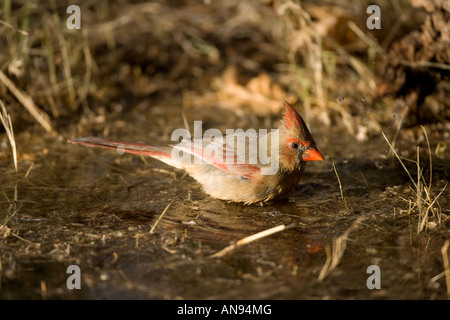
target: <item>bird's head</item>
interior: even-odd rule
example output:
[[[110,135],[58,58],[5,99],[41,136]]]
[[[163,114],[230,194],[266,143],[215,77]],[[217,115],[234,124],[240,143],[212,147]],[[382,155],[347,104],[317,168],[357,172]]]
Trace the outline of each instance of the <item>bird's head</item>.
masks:
[[[280,135],[279,139],[280,143],[280,160],[283,165],[288,168],[294,168],[303,162],[310,161],[323,161],[324,159],[322,155],[316,146],[314,139],[299,113],[291,106],[288,102],[284,101],[284,111],[282,121],[280,128]]]

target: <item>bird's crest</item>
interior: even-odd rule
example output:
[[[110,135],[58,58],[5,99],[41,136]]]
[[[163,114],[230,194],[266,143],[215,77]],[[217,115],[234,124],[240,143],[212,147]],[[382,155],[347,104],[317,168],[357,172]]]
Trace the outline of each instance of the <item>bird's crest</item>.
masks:
[[[282,121],[284,125],[287,129],[301,128],[304,124],[303,120],[299,114],[294,108],[292,105],[291,105],[286,101],[284,101],[284,105],[285,107]]]
[[[285,107],[283,116],[282,120],[282,124],[292,136],[300,140],[300,143],[310,145],[314,145],[315,143],[314,139],[311,134],[303,119],[300,115],[295,109],[295,108],[286,101],[283,102]]]

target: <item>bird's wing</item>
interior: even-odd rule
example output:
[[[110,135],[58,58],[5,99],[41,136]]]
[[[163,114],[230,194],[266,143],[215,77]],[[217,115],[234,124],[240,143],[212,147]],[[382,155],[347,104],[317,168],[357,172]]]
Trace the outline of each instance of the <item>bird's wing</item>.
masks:
[[[173,146],[175,151],[181,150],[189,155],[193,155],[194,157],[188,157],[183,160],[191,161],[194,163],[199,163],[203,161],[232,174],[239,175],[252,180],[257,178],[260,172],[260,168],[257,163],[248,163],[245,158],[245,155],[241,155],[236,151],[236,147],[227,143],[226,139],[222,137],[216,137],[212,138],[195,139],[188,141],[183,141],[178,144]]]

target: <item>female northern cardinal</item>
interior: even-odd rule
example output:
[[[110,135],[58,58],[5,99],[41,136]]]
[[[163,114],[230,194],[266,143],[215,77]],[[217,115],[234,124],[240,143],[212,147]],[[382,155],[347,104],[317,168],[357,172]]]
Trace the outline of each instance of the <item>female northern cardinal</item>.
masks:
[[[215,198],[249,204],[285,197],[301,180],[307,161],[322,161],[323,157],[316,147],[315,141],[301,117],[297,112],[288,102],[284,101],[285,107],[281,125],[279,129],[257,136],[254,130],[245,132],[238,130],[222,137],[216,133],[212,136],[182,141],[176,145],[156,146],[138,143],[119,142],[95,137],[86,137],[67,141],[71,143],[75,143],[93,147],[115,149],[120,153],[131,153],[141,155],[150,156],[177,168],[184,170],[202,185],[205,192]],[[241,142],[249,141],[249,148],[242,150],[235,143],[236,139]],[[267,143],[270,147],[269,162],[263,150],[267,150]]]

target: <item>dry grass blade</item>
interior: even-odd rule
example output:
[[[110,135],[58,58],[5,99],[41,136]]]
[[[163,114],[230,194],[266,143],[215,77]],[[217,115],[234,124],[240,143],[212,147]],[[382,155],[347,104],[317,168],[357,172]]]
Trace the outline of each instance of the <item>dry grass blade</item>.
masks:
[[[332,260],[332,256],[331,252],[330,245],[327,244],[325,247],[325,251],[327,259],[326,260],[319,275],[318,280],[321,281],[331,272],[330,267]]]
[[[374,40],[358,27],[357,24],[350,20],[350,21],[347,22],[348,27],[365,43],[370,47],[374,48],[379,51],[385,54],[385,52],[383,48]]]
[[[346,208],[347,210],[348,208],[345,198],[344,199],[343,189],[340,179],[335,166],[334,159],[332,163],[333,167],[333,168],[337,178],[339,184],[340,190],[342,201],[343,201]]]
[[[446,283],[447,291],[448,298],[450,299],[450,266],[448,256],[449,240],[447,239],[441,249],[441,253],[443,257],[443,263],[444,263]]]
[[[383,132],[382,133],[389,146],[390,146],[391,150],[397,158],[408,175],[414,186],[414,190],[412,190],[416,197],[414,205],[410,208],[409,212],[415,208],[417,208],[418,214],[418,220],[417,233],[419,233],[425,229],[426,229],[429,221],[429,213],[432,212],[433,216],[437,218],[439,225],[441,225],[442,219],[441,217],[442,213],[437,200],[446,188],[447,184],[433,200],[431,193],[432,175],[432,164],[431,149],[428,137],[425,128],[422,127],[427,144],[428,149],[430,170],[429,182],[427,183],[423,174],[423,169],[420,165],[419,147],[417,145],[416,156],[416,160],[407,160],[416,164],[417,170],[417,181],[414,180],[401,159]],[[434,208],[435,203],[438,205],[438,209]]]
[[[441,63],[425,61],[417,61],[413,62],[409,61],[400,61],[400,64],[414,68],[424,68],[422,67],[435,68],[445,70],[450,70],[450,65]]]
[[[84,28],[82,32],[83,48],[83,53],[85,61],[86,70],[84,76],[83,84],[81,92],[79,96],[79,101],[82,102],[87,101],[85,100],[88,95],[90,82],[92,76],[93,62],[93,58],[89,48],[88,37],[86,28],[85,30]]]
[[[173,199],[166,207],[158,218],[157,220],[154,224],[149,232],[151,234],[153,234],[154,230],[159,222],[173,202]]]
[[[78,106],[77,105],[75,88],[71,70],[71,60],[69,56],[69,49],[65,38],[63,34],[60,30],[60,28],[56,28],[56,33],[60,48],[61,55],[63,64],[63,71],[66,79],[65,84],[67,87],[68,97],[68,101],[72,111],[76,111]],[[59,20],[56,15],[54,15],[55,25],[59,25]]]
[[[28,95],[15,86],[13,82],[0,70],[0,80],[8,89],[19,101],[31,114],[38,122],[48,133],[53,131],[51,124],[50,118],[46,113],[36,106],[32,98]]]
[[[5,21],[0,19],[0,24],[21,34],[21,35],[28,36],[28,32],[24,31],[25,30],[21,30],[15,27],[9,23]]]
[[[424,133],[426,140],[428,148],[429,154],[430,173],[429,184],[429,190],[431,189],[432,179],[432,162],[431,149],[430,144],[427,133],[424,127],[422,125],[421,127]]]
[[[427,198],[425,200],[427,201],[421,201],[423,200],[419,197],[422,196],[418,194],[417,198],[418,198],[416,205],[418,207],[419,213],[418,233],[419,233],[425,228],[427,223],[428,223],[429,213],[431,210],[434,214],[434,210],[433,207],[437,200],[446,188],[447,186],[446,184],[444,187],[438,195],[432,200],[430,195],[428,192],[426,187],[424,187],[424,190]],[[423,204],[422,206],[422,202],[428,202],[428,206],[425,211]],[[441,223],[441,219],[440,214],[437,214],[437,216],[439,224]]]
[[[422,203],[422,187],[420,178],[422,172],[419,165],[420,161],[419,151],[419,147],[417,146],[416,154],[417,156],[417,175],[416,194],[416,205],[419,211],[419,221],[422,217],[423,208]],[[420,227],[419,230],[422,230],[422,227]],[[421,225],[419,222],[419,226]],[[422,220],[425,221],[425,219]]]
[[[343,256],[345,251],[348,238],[350,232],[354,230],[358,224],[367,218],[366,216],[360,216],[342,235],[334,239],[333,242],[332,250],[330,250],[329,246],[325,247],[325,251],[327,255],[327,259],[318,277],[318,281],[322,281],[337,267],[341,260]]]
[[[1,100],[0,101],[0,108],[1,106],[0,115],[0,120],[2,123],[4,127],[10,142],[11,147],[13,155],[13,158],[16,174],[18,174],[17,153],[15,140],[13,128],[10,116],[7,112],[6,108]]]
[[[331,125],[331,120],[327,111],[327,92],[324,86],[324,77],[323,73],[324,67],[323,58],[323,38],[324,34],[320,31],[318,26],[313,20],[307,10],[302,7],[302,4],[292,1],[287,1],[280,5],[277,11],[278,15],[283,19],[287,27],[287,34],[292,36],[289,48],[289,60],[292,65],[297,65],[297,60],[296,56],[299,55],[306,61],[308,66],[304,69],[311,73],[312,82],[309,85],[301,87],[308,87],[313,90],[316,98],[314,102],[322,109],[321,116],[322,121],[327,125]],[[313,102],[309,95],[307,88],[302,94],[305,101],[306,109],[309,109],[309,104]],[[297,67],[297,72],[301,70]]]
[[[229,246],[210,256],[210,258],[220,258],[236,249],[241,246],[248,244],[257,240],[271,235],[291,228],[295,226],[297,224],[291,224],[289,225],[281,225],[268,229],[247,237],[241,239]]]
[[[399,161],[402,166],[408,175],[410,179],[413,183],[416,189],[417,189],[417,186],[414,180],[407,169],[403,162],[393,147],[384,133],[383,131],[382,134],[384,138],[388,144],[390,148]]]

